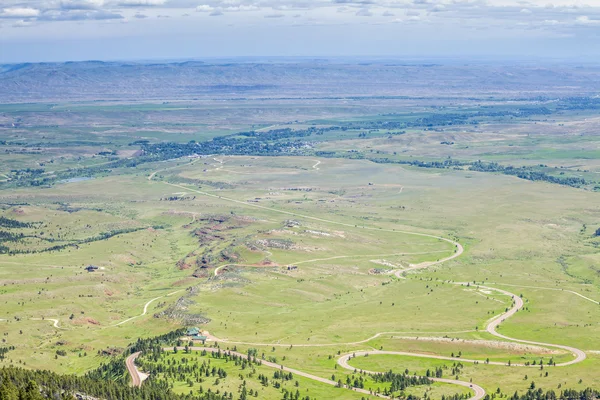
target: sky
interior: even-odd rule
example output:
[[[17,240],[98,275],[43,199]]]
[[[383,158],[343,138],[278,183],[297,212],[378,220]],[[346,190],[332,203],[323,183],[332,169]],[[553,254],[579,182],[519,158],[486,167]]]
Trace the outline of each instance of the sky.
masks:
[[[0,63],[52,61],[194,59],[243,56],[306,56],[327,57],[354,56],[486,58],[552,59],[600,62],[600,0],[222,0],[0,0]]]

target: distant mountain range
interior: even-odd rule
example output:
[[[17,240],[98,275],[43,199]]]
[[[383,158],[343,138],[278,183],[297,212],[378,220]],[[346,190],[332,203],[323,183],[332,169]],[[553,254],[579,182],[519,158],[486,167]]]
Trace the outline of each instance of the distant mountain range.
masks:
[[[385,62],[345,63],[307,60],[294,62],[268,63],[243,62],[237,63],[213,63],[198,61],[167,63],[139,63],[94,61],[55,63],[32,63],[0,65],[0,103],[110,100],[133,101],[269,98],[316,98],[327,97],[334,93],[336,97],[391,96],[422,97],[468,97],[477,91],[479,99],[488,96],[500,98],[582,96],[596,95],[600,90],[600,66],[581,67],[565,65],[540,66],[522,65],[517,66],[440,64],[405,64]]]

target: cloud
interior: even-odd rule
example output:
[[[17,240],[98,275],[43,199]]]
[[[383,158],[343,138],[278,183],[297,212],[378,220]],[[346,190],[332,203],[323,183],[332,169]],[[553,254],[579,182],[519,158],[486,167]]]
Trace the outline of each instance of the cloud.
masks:
[[[352,4],[363,5],[374,4],[374,1],[372,0],[333,0],[333,3],[340,4]]]
[[[103,6],[105,2],[102,0],[61,0],[60,4],[60,8],[64,10],[86,10],[97,9]]]
[[[4,8],[0,16],[7,18],[31,18],[36,17],[40,14],[40,10],[34,8],[28,7],[14,7],[10,8]]]
[[[121,20],[125,18],[120,14],[112,12],[99,10],[73,10],[63,11],[51,10],[43,13],[36,19],[44,21],[71,21],[94,20]]]
[[[211,6],[204,4],[202,5],[198,5],[195,10],[197,11],[195,12],[210,12],[214,10],[215,9]]]
[[[120,6],[131,7],[156,6],[164,5],[166,0],[121,0],[116,3]]]
[[[391,17],[395,15],[395,14],[389,11],[385,11],[382,15],[384,17]]]
[[[240,12],[247,11],[252,11],[259,10],[260,8],[254,5],[240,5],[236,6],[228,6],[223,9],[226,11]]]
[[[20,28],[21,27],[27,27],[32,25],[33,24],[29,21],[21,20],[17,20],[19,21],[15,21],[12,25],[12,27]]]
[[[210,12],[209,16],[220,16],[224,15],[222,11],[218,9],[216,9],[211,12]]]
[[[596,20],[597,19],[591,19],[587,16],[580,16],[576,18],[576,23],[582,25],[591,25],[600,24],[600,19]]]
[[[373,13],[367,8],[363,8],[359,10],[358,10],[355,15],[358,16],[365,17],[369,17],[373,15]]]
[[[148,16],[143,14],[137,13],[133,16],[135,17],[133,18],[142,19],[148,18]]]
[[[264,16],[264,18],[281,18],[285,16],[283,13],[272,13]]]

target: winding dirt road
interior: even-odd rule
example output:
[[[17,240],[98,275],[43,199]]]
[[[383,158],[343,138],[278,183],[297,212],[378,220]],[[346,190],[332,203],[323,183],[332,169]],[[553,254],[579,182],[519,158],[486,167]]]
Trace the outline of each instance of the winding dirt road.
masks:
[[[168,185],[214,198],[255,208],[263,209],[278,213],[340,226],[362,229],[390,232],[433,238],[451,243],[456,248],[452,255],[439,260],[412,265],[408,268],[392,271],[397,277],[402,278],[401,274],[411,270],[421,269],[446,262],[458,257],[464,252],[463,246],[459,243],[450,239],[428,234],[389,229],[383,229],[371,227],[354,225],[267,207],[217,195],[177,184],[161,182]],[[510,297],[513,301],[512,307],[505,312],[491,319],[486,326],[486,331],[492,335],[510,341],[548,347],[559,348],[571,352],[574,356],[574,360],[554,365],[560,367],[572,365],[585,360],[586,354],[581,350],[568,346],[531,341],[512,338],[502,334],[497,331],[500,324],[520,310],[524,304],[522,299],[514,294],[505,290],[487,286],[476,286],[477,290],[484,289],[491,291],[495,291]],[[377,355],[387,354],[447,360],[478,363],[486,363],[481,361],[416,353],[372,350],[374,351],[361,351],[341,356],[337,362],[341,367],[351,370],[356,369],[348,364],[354,356]],[[437,378],[430,378],[437,382],[459,385],[471,389],[474,393],[470,400],[481,400],[487,395],[483,388],[473,383],[457,380]],[[263,365],[282,370],[320,382],[337,386],[337,382],[277,364],[263,361]],[[136,353],[127,359],[128,369],[133,381],[134,385],[141,385],[140,372],[135,368],[134,361],[140,354]],[[226,343],[251,345],[290,346],[290,344],[269,344],[237,342],[213,338]],[[351,343],[345,343],[345,345],[354,345],[364,343],[388,333],[379,333],[365,340]],[[203,347],[192,347],[193,350],[215,352],[219,349]],[[342,344],[293,345],[299,347],[304,346],[308,347],[342,345]],[[589,301],[597,302],[573,291],[568,291]],[[352,390],[370,395],[375,395],[368,391],[359,389]],[[505,363],[489,361],[488,364],[499,365],[506,365]],[[229,352],[241,357],[248,358],[243,353]],[[223,265],[214,271],[217,276],[219,269],[228,265]],[[511,366],[526,366],[523,364],[511,364]],[[330,259],[343,258],[346,256],[337,256]],[[317,169],[319,162],[312,167]],[[155,173],[148,177],[150,181]],[[379,373],[372,371],[364,371],[370,373]],[[463,285],[467,283],[456,283]]]
[[[148,308],[150,304],[159,299],[166,297],[168,297],[179,292],[183,291],[185,289],[181,289],[181,290],[176,291],[163,296],[160,296],[152,299],[145,304],[142,313],[138,315],[127,319],[118,323],[111,325],[112,326],[118,326],[126,323],[130,321],[143,316],[147,314]]]
[[[349,365],[348,361],[355,357],[371,355],[383,355],[387,354],[392,355],[405,355],[414,356],[414,353],[405,353],[389,351],[360,351],[345,355],[338,359],[337,364],[344,368],[352,371],[356,370],[372,374],[376,374],[380,372],[357,369]],[[481,387],[473,383],[464,381],[449,379],[429,377],[432,381],[437,382],[458,385],[471,389],[475,394],[469,400],[480,400],[484,398],[486,394],[485,390]],[[441,357],[433,356],[428,358],[449,359],[449,357]],[[427,357],[427,355],[419,355],[419,357]],[[456,361],[458,359],[451,359]]]
[[[295,375],[304,377],[316,381],[334,386],[338,386],[338,382],[334,381],[314,375],[298,370],[286,367],[282,365],[264,360],[261,360],[261,365],[276,369],[281,371],[290,372]],[[217,348],[207,347],[190,347],[191,350],[198,351],[206,351],[211,353],[215,353],[219,351],[223,353],[234,355],[247,359],[249,357],[245,354],[228,350],[222,350]],[[348,387],[347,385],[342,385],[344,388],[368,395],[389,399],[390,397],[379,394],[372,393],[368,390],[357,388]],[[163,348],[166,352],[174,348]],[[184,347],[178,347],[178,350],[184,350]]]
[[[507,340],[516,342],[549,347],[559,348],[571,352],[575,357],[573,360],[555,365],[556,366],[566,366],[578,363],[586,359],[586,354],[581,350],[568,346],[546,343],[512,338],[497,332],[497,329],[501,323],[519,311],[524,305],[523,300],[518,296],[505,290],[497,288],[485,286],[479,286],[479,288],[496,291],[503,294],[511,297],[515,304],[507,311],[491,320],[486,327],[487,332],[497,337]]]

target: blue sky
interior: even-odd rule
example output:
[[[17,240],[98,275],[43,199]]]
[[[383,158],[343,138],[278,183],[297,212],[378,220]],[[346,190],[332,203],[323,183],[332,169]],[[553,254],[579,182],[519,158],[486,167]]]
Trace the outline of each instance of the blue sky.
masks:
[[[340,56],[493,57],[551,58],[600,61],[600,0],[316,0],[0,0],[0,62],[51,61],[98,59],[176,59],[239,56]]]

